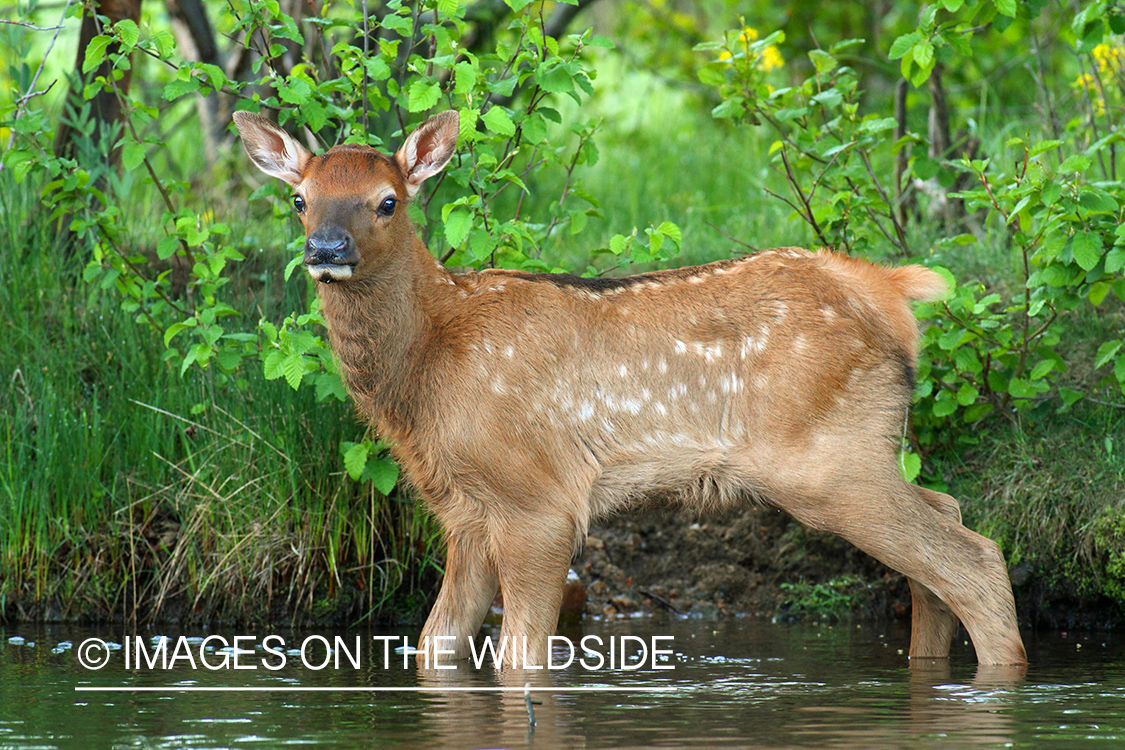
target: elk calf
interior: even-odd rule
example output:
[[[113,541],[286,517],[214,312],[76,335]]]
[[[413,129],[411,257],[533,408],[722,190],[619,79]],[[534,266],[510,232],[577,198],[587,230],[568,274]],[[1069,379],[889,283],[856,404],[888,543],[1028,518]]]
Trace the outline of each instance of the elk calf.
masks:
[[[609,280],[495,270],[455,275],[435,260],[417,236],[404,208],[425,180],[441,171],[453,155],[458,133],[457,113],[443,112],[419,126],[392,157],[361,145],[341,145],[315,157],[279,128],[257,114],[235,113],[245,149],[260,169],[294,187],[293,202],[307,232],[304,261],[317,286],[331,343],[357,408],[393,443],[395,456],[445,529],[449,557],[441,590],[421,635],[453,637],[463,657],[500,586],[506,602],[501,637],[527,639],[529,653],[541,660],[555,626],[569,562],[592,520],[654,495],[702,511],[753,503],[781,508],[808,526],[838,534],[909,578],[913,597],[912,657],[947,657],[958,618],[966,625],[981,664],[1025,664],[1006,565],[996,544],[964,527],[954,498],[903,482],[895,462],[913,389],[917,331],[909,300],[934,300],[946,289],[940,277],[919,265],[888,269],[836,254],[783,248],[701,266]]]

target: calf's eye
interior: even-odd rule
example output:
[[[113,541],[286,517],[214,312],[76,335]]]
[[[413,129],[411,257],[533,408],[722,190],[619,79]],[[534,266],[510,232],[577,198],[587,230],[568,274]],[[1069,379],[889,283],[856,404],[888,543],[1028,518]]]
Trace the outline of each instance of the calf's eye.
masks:
[[[386,198],[378,205],[377,214],[380,216],[388,217],[393,215],[398,201],[394,198]]]

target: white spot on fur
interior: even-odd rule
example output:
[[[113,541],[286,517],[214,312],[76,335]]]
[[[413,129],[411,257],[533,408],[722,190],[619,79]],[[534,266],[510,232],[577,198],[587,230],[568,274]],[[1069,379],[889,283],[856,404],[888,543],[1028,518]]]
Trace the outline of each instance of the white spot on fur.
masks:
[[[667,373],[668,367],[666,360],[661,356],[657,362],[657,367],[658,371],[662,374]]]
[[[620,365],[618,370],[619,376],[623,378],[627,376],[628,372],[628,367],[624,364]]]
[[[585,422],[590,420],[594,413],[594,407],[589,401],[583,401],[579,406],[577,414],[580,419]]]
[[[677,339],[674,342],[674,351],[678,354],[682,354],[686,353],[686,346],[684,342]]]
[[[639,414],[643,405],[641,401],[633,398],[624,398],[621,403],[621,409],[635,415],[635,414]]]
[[[514,347],[510,345],[506,348],[505,353],[506,357],[510,359],[514,357]]]
[[[663,416],[667,414],[667,407],[661,402],[654,402],[653,407],[657,413]]]

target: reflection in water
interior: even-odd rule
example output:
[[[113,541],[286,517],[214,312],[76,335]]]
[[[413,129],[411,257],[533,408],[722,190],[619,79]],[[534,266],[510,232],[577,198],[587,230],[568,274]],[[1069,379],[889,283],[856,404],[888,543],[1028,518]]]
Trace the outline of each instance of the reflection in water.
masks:
[[[1014,725],[1011,709],[1010,691],[1018,685],[1026,672],[1026,668],[978,667],[976,675],[970,686],[951,684],[951,669],[949,660],[919,660],[911,662],[909,706],[912,732],[917,735],[954,738],[959,747],[1005,746],[1013,741]]]
[[[1125,739],[1125,645],[1106,636],[1080,638],[1058,634],[1030,641],[1031,669],[975,669],[970,645],[958,643],[950,660],[907,660],[908,632],[855,626],[781,626],[753,620],[674,620],[588,621],[566,635],[575,640],[587,634],[673,635],[671,671],[586,670],[573,667],[558,671],[434,670],[367,662],[364,669],[311,670],[292,663],[280,671],[126,670],[116,662],[97,672],[79,668],[74,650],[55,650],[64,639],[77,644],[94,632],[80,629],[0,630],[0,747],[111,746],[237,747],[291,744],[401,748],[648,748],[974,748],[1013,747],[1076,748],[1120,747]],[[78,684],[134,687],[268,687],[260,693],[75,693]],[[528,684],[558,691],[533,693],[536,724],[530,727],[523,689]],[[322,692],[280,692],[292,688],[329,688]],[[639,688],[672,687],[672,693],[649,693]],[[578,692],[607,686],[624,692]]]
[[[555,676],[541,671],[509,670],[489,670],[487,674],[475,674],[463,670],[440,672],[433,670],[419,670],[419,685],[431,688],[472,687],[485,685],[508,688],[506,692],[471,692],[451,691],[426,695],[427,706],[421,711],[429,732],[444,747],[519,747],[526,746],[572,748],[583,748],[587,746],[585,735],[575,717],[573,707],[562,694],[536,691],[525,696],[524,687],[559,688]],[[528,699],[533,702],[534,726],[529,722]]]

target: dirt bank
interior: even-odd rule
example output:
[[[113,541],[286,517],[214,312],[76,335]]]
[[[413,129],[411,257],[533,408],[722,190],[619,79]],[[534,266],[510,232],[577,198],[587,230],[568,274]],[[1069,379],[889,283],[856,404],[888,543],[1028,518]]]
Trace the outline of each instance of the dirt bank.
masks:
[[[910,594],[907,580],[838,537],[808,530],[778,510],[760,508],[705,518],[648,508],[614,517],[592,527],[588,541],[573,566],[587,589],[586,613],[612,616],[663,610],[704,617],[747,614],[785,619],[805,617],[879,620],[910,619]],[[1058,628],[1122,626],[1122,611],[1103,597],[1080,596],[1061,582],[1048,583],[1036,570],[1020,565],[1011,571],[1021,626]]]
[[[612,518],[593,527],[586,545],[573,566],[588,589],[587,613],[610,615],[662,610],[707,617],[745,613],[762,616],[853,615],[868,619],[909,617],[909,597],[907,581],[838,537],[809,531],[778,510],[758,508],[703,519],[684,513],[645,509]]]

